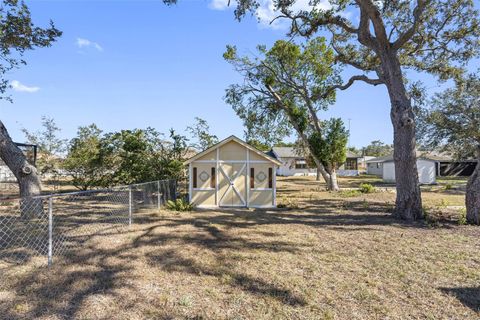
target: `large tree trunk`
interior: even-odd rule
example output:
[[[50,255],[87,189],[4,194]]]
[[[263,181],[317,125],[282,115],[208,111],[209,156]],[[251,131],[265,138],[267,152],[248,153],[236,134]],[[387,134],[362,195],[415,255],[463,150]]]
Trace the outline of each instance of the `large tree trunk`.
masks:
[[[413,109],[405,88],[399,62],[394,53],[386,53],[382,60],[383,74],[387,87],[391,104],[391,119],[394,131],[394,156],[396,189],[397,193],[396,198],[396,205],[394,215],[399,218],[411,221],[423,218],[422,202],[417,170],[415,144],[416,146],[415,133],[415,123]]]
[[[41,188],[41,184],[35,167],[28,162],[24,154],[15,144],[9,135],[7,130],[2,121],[0,121],[0,157],[12,172],[16,178],[19,186],[20,196],[22,198],[21,205],[22,216],[27,217],[33,214],[43,212],[43,206],[41,202],[31,198],[40,194]]]
[[[467,184],[466,197],[466,209],[467,211],[466,216],[467,222],[473,224],[480,225],[480,146],[477,146],[477,164],[475,169],[473,173],[470,177]]]

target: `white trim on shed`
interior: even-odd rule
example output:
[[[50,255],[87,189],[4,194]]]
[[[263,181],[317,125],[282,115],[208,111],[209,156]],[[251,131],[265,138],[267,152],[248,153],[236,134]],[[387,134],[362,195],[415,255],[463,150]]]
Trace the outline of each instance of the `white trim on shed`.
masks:
[[[183,163],[189,167],[189,201],[196,206],[204,208],[221,207],[240,207],[267,208],[276,206],[276,170],[282,163],[276,159],[251,146],[235,136],[231,136],[208,149],[199,153]]]

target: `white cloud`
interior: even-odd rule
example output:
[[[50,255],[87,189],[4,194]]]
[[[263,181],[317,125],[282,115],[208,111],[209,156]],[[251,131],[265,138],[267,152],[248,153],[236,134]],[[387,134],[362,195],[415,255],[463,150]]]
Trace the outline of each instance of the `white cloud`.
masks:
[[[259,6],[256,11],[257,18],[259,18],[260,26],[275,29],[285,29],[289,27],[289,22],[285,19],[278,19],[273,21],[278,15],[279,17],[279,12],[275,10],[274,0],[259,0]],[[310,10],[314,7],[309,4],[310,0],[297,0],[292,6],[291,8],[293,12],[298,12],[302,10]],[[209,8],[215,10],[225,10],[229,8],[228,5],[229,0],[212,0],[209,4]],[[327,10],[333,7],[328,0],[320,0],[318,4],[315,7],[319,9]],[[235,0],[231,0],[230,7],[235,7]]]
[[[17,80],[13,80],[12,82],[11,80],[11,86],[14,91],[21,92],[25,92],[32,93],[36,92],[40,90],[40,88],[35,86],[28,86],[21,83]]]
[[[97,43],[84,38],[77,38],[76,45],[80,48],[85,48],[92,47],[101,52],[102,50],[103,52],[103,48]]]
[[[275,29],[285,29],[290,26],[290,22],[286,19],[279,19],[272,21],[281,14],[275,10],[274,0],[263,0],[261,4],[256,13],[260,23],[264,27],[269,27]],[[328,0],[322,0],[315,6],[310,6],[310,0],[297,0],[291,7],[291,9],[294,13],[305,10],[308,11],[312,10],[314,7],[318,9],[327,10],[332,8],[332,6]]]
[[[213,0],[209,3],[208,7],[211,9],[216,10],[221,10],[219,11],[225,10],[227,9],[229,4],[229,0]],[[231,5],[234,3],[230,2],[230,6]]]

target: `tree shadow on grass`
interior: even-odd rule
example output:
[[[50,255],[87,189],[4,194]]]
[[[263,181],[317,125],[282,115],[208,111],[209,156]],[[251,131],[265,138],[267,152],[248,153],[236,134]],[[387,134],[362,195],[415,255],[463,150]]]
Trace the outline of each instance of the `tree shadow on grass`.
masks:
[[[469,308],[478,313],[480,313],[480,286],[478,287],[466,287],[444,288],[440,288],[441,291],[447,294],[455,296],[463,305]]]
[[[237,288],[255,295],[271,297],[291,306],[304,306],[307,304],[304,298],[287,289],[278,287],[259,278],[255,278],[242,272],[236,272],[234,267],[231,265],[230,260],[219,255],[215,265],[205,264],[199,263],[192,259],[182,257],[177,250],[168,250],[160,253],[147,254],[150,264],[154,266],[159,267],[169,272],[181,272],[196,275],[205,275],[214,277],[233,287]]]

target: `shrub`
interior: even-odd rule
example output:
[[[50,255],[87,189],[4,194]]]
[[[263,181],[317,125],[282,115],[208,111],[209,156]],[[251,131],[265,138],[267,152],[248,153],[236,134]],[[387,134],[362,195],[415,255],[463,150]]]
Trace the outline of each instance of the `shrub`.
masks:
[[[177,211],[190,211],[193,209],[193,205],[189,203],[183,199],[177,199],[176,201],[168,200],[166,204],[166,206],[168,210]]]
[[[346,191],[341,191],[337,193],[339,197],[346,198],[355,197],[359,196],[361,192],[358,190],[344,190]]]
[[[374,193],[376,191],[374,186],[368,183],[363,183],[361,184],[359,189],[361,193]]]
[[[288,200],[284,195],[279,203],[278,202],[277,208],[297,209],[299,209],[299,204],[297,199],[289,197]]]
[[[461,208],[459,211],[458,224],[461,225],[465,225],[467,224],[466,213],[466,208]]]

